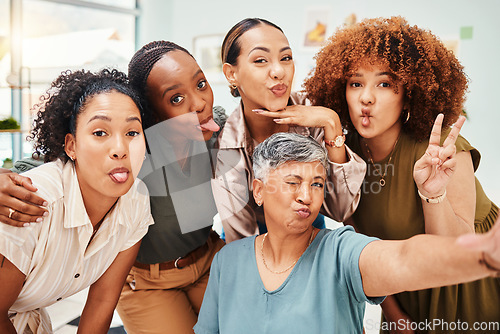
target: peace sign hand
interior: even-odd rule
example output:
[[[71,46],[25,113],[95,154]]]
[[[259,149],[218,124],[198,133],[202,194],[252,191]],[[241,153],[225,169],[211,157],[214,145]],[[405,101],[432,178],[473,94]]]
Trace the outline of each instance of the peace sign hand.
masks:
[[[455,143],[458,137],[460,131],[465,121],[465,116],[460,116],[445,140],[442,147],[440,141],[444,116],[443,114],[439,114],[436,118],[429,139],[429,144],[423,156],[415,163],[413,176],[416,184],[422,195],[430,198],[434,198],[442,195],[445,191],[449,181],[455,170],[456,164],[456,158],[455,160],[456,150]]]

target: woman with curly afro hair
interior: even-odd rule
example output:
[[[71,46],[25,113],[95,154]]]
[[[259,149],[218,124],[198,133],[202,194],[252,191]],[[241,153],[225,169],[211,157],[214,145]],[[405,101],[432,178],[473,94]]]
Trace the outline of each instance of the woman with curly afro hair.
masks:
[[[462,114],[468,80],[459,61],[432,32],[410,25],[401,17],[368,19],[349,27],[340,28],[316,56],[316,68],[303,85],[313,104],[327,107],[337,111],[348,133],[347,144],[368,163],[359,206],[349,222],[361,233],[385,239],[405,239],[423,233],[453,236],[473,231],[484,233],[492,227],[498,214],[498,207],[487,198],[474,174],[479,164],[480,154],[460,135],[453,146],[454,138],[448,137],[451,124],[461,127],[464,121]],[[429,332],[421,325],[435,319],[448,323],[466,322],[471,328],[476,321],[498,321],[500,317],[500,280],[492,278],[471,283],[428,290],[402,293],[390,297],[381,305],[387,322],[382,323],[382,330],[395,331],[401,323],[415,322],[420,334]],[[441,324],[432,328],[432,333],[451,333],[455,331]],[[421,162],[430,159],[433,168],[424,168]],[[456,165],[446,163],[452,155],[456,157]],[[402,326],[410,332],[411,326]]]
[[[142,239],[153,220],[150,212],[148,192],[141,180],[135,180],[145,156],[145,141],[142,126],[142,112],[137,94],[130,88],[126,75],[116,70],[104,70],[94,73],[81,71],[62,73],[53,83],[36,107],[38,111],[31,137],[35,141],[35,150],[45,156],[46,163],[12,179],[20,185],[32,182],[39,196],[45,199],[44,222],[20,228],[0,223],[0,329],[0,333],[52,333],[51,323],[45,308],[90,286],[88,297],[81,318],[79,331],[89,333],[107,333],[124,281],[136,257]],[[20,214],[15,208],[5,206],[0,214],[9,218]]]

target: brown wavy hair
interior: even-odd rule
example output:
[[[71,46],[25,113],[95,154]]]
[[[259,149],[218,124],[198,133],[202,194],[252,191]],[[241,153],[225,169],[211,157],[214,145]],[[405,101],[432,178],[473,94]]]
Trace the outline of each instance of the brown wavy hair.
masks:
[[[443,127],[449,126],[454,123],[462,112],[468,85],[468,80],[462,66],[452,52],[445,47],[438,37],[426,30],[411,25],[402,17],[368,19],[349,27],[339,28],[315,57],[316,67],[303,85],[312,103],[330,108],[338,112],[344,126],[350,131],[355,131],[350,119],[345,95],[347,80],[361,66],[371,64],[381,64],[387,67],[398,83],[404,86],[404,99],[406,108],[401,115],[404,119],[409,111],[411,119],[403,125],[403,130],[419,141],[428,137],[436,117],[440,112],[445,115]]]

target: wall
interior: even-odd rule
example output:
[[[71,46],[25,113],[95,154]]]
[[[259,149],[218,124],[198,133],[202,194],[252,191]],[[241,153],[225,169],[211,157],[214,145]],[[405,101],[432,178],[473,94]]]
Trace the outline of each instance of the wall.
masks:
[[[302,1],[294,0],[283,2],[264,0],[240,1],[218,0],[202,1],[168,0],[140,0],[144,15],[140,23],[139,35],[141,44],[156,39],[169,39],[193,51],[193,38],[198,35],[215,34],[224,34],[237,22],[246,17],[263,17],[277,24],[283,29],[289,40],[294,53],[296,68],[295,88],[299,89],[301,83],[314,65],[313,58],[315,50],[307,50],[302,47],[305,22],[305,12],[308,8],[325,7],[330,9],[329,29],[326,34],[331,35],[336,27],[342,25],[346,17],[353,13],[360,19],[370,17],[402,15],[411,23],[430,30],[443,39],[460,39],[460,27],[473,26],[473,38],[460,41],[458,56],[470,79],[468,98],[465,107],[470,117],[461,133],[482,153],[481,166],[476,174],[488,195],[498,204],[500,203],[500,179],[497,175],[496,170],[500,164],[500,156],[497,148],[500,143],[496,122],[497,106],[495,97],[498,92],[500,73],[500,68],[496,63],[500,54],[500,25],[499,21],[500,5],[499,0],[446,0],[442,1],[424,0],[410,2],[382,0],[378,1],[362,0],[347,1],[331,0],[327,1],[321,0]],[[230,113],[239,102],[230,96],[226,82],[211,82],[215,96],[215,103],[224,106]]]

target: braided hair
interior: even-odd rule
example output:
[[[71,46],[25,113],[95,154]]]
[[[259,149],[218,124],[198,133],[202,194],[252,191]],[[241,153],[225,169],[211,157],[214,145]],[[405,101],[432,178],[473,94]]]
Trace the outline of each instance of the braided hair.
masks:
[[[104,93],[115,91],[128,96],[133,100],[143,117],[143,113],[138,95],[129,85],[126,74],[115,69],[111,70],[104,69],[96,73],[83,70],[73,72],[68,70],[64,72],[52,82],[50,88],[40,98],[40,102],[33,107],[37,114],[34,124],[28,139],[34,141],[34,155],[44,155],[44,161],[48,162],[60,158],[67,162],[68,157],[64,149],[65,137],[69,132],[75,136],[77,116],[85,110],[92,97]]]
[[[171,51],[178,50],[184,52],[194,58],[186,49],[172,42],[166,41],[154,41],[145,45],[135,53],[128,65],[128,73],[131,86],[139,93],[141,103],[144,108],[146,115],[144,122],[146,128],[154,124],[154,111],[148,102],[148,93],[147,80],[152,69],[157,62],[167,53]]]

